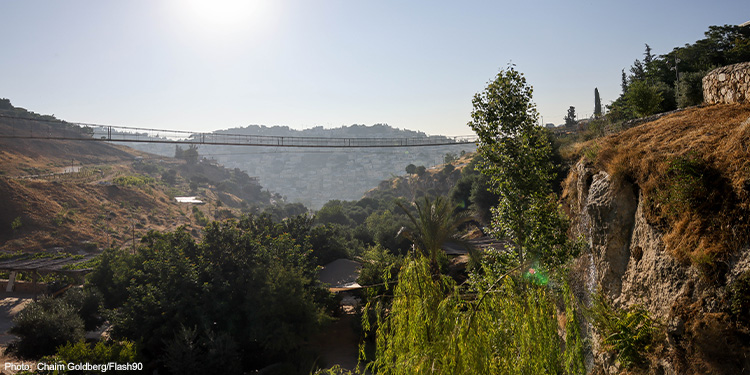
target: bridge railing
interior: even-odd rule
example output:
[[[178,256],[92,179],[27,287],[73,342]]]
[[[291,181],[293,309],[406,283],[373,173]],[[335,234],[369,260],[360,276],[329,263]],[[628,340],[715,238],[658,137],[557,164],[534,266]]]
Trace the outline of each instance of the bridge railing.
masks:
[[[291,147],[363,148],[368,147],[403,147],[432,146],[477,143],[477,136],[461,136],[457,137],[439,136],[390,138],[318,137],[308,137],[215,133],[198,133],[189,131],[156,129],[80,123],[69,123],[56,120],[16,117],[0,114],[0,118],[10,119],[11,123],[22,120],[23,126],[3,127],[0,131],[0,137],[8,138],[76,140],[120,142],[130,142],[225,145]]]

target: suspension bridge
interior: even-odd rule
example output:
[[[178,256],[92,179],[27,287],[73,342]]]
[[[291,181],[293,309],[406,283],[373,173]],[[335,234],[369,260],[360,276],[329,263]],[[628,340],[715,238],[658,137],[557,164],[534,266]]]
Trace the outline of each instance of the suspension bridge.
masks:
[[[329,137],[304,137],[265,135],[233,134],[221,132],[193,132],[181,130],[170,130],[82,123],[65,122],[58,120],[37,119],[0,114],[0,119],[23,121],[23,126],[13,126],[0,128],[0,138],[15,139],[64,140],[114,142],[159,143],[206,145],[257,146],[304,148],[375,148],[398,147],[418,147],[475,144],[479,139],[475,136],[436,136],[391,138]]]

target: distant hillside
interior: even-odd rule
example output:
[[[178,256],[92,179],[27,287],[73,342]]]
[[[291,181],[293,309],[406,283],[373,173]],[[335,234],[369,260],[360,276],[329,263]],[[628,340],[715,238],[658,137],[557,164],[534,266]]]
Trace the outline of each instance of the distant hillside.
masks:
[[[426,169],[424,172],[395,176],[380,182],[377,187],[370,190],[365,193],[364,197],[374,198],[384,196],[389,196],[393,198],[402,198],[410,202],[426,195],[431,197],[440,196],[449,196],[451,190],[456,184],[461,177],[463,169],[472,162],[475,153],[468,153],[449,163],[440,164]]]
[[[270,211],[276,218],[295,213],[305,208],[284,205],[282,197],[266,190],[254,179],[238,169],[228,169],[209,161],[185,157],[181,159],[157,156],[123,146],[97,142],[0,138],[0,210],[0,251],[37,251],[53,248],[64,248],[69,251],[101,248],[113,243],[117,246],[127,246],[151,230],[164,231],[183,226],[196,237],[209,220],[240,216],[244,212]],[[88,136],[91,130],[19,108],[13,107],[7,99],[1,99],[0,108],[0,135],[15,135],[40,132],[50,136]],[[195,196],[207,204],[198,206],[174,201],[174,196]]]
[[[262,185],[284,196],[289,202],[300,202],[313,209],[317,209],[331,199],[356,200],[362,197],[364,193],[390,177],[404,174],[408,164],[431,166],[443,163],[444,157],[447,153],[459,154],[463,151],[470,152],[475,150],[475,145],[457,145],[403,148],[358,149],[334,149],[318,148],[314,149],[228,146],[200,146],[199,153],[230,168],[238,168],[259,179]],[[394,128],[387,125],[379,124],[371,126],[355,125],[332,129],[317,128],[296,130],[280,126],[269,127],[256,125],[217,131],[218,133],[299,137],[404,138],[426,137],[425,133]],[[162,144],[138,144],[131,147],[162,155],[173,156],[175,151],[173,146]]]

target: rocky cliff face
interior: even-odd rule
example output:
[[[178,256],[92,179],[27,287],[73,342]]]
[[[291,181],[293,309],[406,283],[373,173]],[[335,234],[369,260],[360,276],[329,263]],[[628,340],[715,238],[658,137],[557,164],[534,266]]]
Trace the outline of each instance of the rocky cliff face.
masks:
[[[688,262],[680,262],[665,249],[662,231],[646,219],[643,193],[637,184],[620,178],[614,178],[608,173],[584,162],[579,162],[573,170],[569,179],[568,199],[578,224],[578,231],[587,238],[590,251],[578,261],[588,269],[580,274],[580,288],[592,293],[598,288],[617,308],[626,308],[636,304],[642,305],[663,325],[666,337],[660,340],[647,368],[639,369],[644,373],[675,374],[733,374],[750,373],[750,344],[747,333],[738,328],[726,311],[726,290],[742,273],[750,270],[750,250],[746,247],[738,250],[727,261],[726,270],[718,279],[710,277]],[[599,339],[589,326],[589,334],[592,339],[593,373],[615,374],[622,371],[611,356],[601,351]]]

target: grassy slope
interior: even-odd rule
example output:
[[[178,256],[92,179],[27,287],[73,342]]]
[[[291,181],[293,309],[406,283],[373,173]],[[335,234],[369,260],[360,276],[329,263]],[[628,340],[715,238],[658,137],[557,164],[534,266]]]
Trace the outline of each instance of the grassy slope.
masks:
[[[589,142],[586,153],[598,167],[606,171],[615,178],[627,179],[638,186],[646,201],[646,218],[665,231],[664,241],[668,249],[680,259],[689,259],[698,264],[715,262],[730,252],[737,250],[748,241],[750,209],[750,105],[718,105],[698,108],[691,108],[633,128],[612,136]]]

